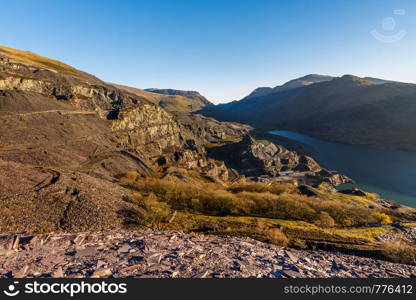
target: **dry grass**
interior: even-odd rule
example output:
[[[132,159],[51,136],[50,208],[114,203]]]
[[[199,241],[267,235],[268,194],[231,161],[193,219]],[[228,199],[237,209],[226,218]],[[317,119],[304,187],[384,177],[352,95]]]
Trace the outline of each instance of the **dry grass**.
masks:
[[[326,212],[322,211],[319,215],[319,218],[316,222],[316,224],[322,227],[334,227],[336,224],[334,219]]]
[[[264,222],[260,220],[257,220],[257,224],[256,229],[257,232],[265,237],[268,242],[282,246],[286,246],[289,244],[289,240],[287,237],[280,228],[269,228],[269,226]]]
[[[168,204],[163,202],[160,202],[155,194],[151,193],[146,196],[136,192],[128,199],[128,201],[139,206],[139,207],[143,209],[137,220],[137,224],[153,228],[164,229],[164,224],[168,223],[172,217],[173,213]]]
[[[211,233],[219,235],[246,236],[262,241],[279,245],[308,249],[309,240],[346,249],[365,251],[391,261],[415,264],[416,248],[409,245],[390,244],[382,245],[375,238],[379,235],[394,229],[389,225],[396,216],[394,210],[382,209],[376,205],[371,207],[360,201],[349,201],[344,194],[339,199],[336,192],[327,191],[328,195],[322,192],[318,197],[309,197],[299,194],[294,186],[281,184],[245,183],[222,185],[196,180],[185,182],[175,177],[163,178],[143,178],[134,173],[129,173],[119,180],[122,184],[136,192],[130,200],[146,212],[137,220],[140,225],[159,228],[195,232]],[[410,215],[401,217],[409,221],[414,220]]]
[[[268,192],[274,194],[279,195],[285,192],[293,192],[294,188],[294,186],[293,185],[285,184],[280,184],[276,183],[274,184],[258,183],[251,182],[247,183],[243,183],[235,184],[228,188],[227,190],[234,193],[245,192],[250,192],[263,193]]]
[[[0,46],[0,54],[5,56],[16,61],[31,65],[40,67],[54,71],[64,74],[86,79],[90,79],[94,77],[86,73],[78,70],[70,66],[59,61],[38,55],[32,52],[19,50],[2,46]]]
[[[381,212],[377,212],[372,215],[377,219],[380,224],[391,224],[392,222],[392,221],[391,217],[384,213]]]
[[[111,84],[118,88],[134,94],[138,96],[146,98],[149,101],[153,103],[161,106],[170,112],[191,112],[200,110],[203,106],[202,104],[194,99],[188,98],[184,96],[178,95],[169,95],[156,93],[135,88],[116,84]]]
[[[405,264],[410,264],[415,265],[416,263],[416,247],[402,243],[398,242],[394,243],[387,243],[383,245],[382,252],[384,256],[385,256],[392,261]]]

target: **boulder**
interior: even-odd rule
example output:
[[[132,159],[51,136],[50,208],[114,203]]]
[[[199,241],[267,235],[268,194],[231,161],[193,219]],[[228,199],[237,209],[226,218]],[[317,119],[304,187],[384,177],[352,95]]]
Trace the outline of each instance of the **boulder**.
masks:
[[[357,188],[352,188],[350,189],[340,190],[339,193],[350,195],[359,196],[364,196],[368,195],[362,190]]]

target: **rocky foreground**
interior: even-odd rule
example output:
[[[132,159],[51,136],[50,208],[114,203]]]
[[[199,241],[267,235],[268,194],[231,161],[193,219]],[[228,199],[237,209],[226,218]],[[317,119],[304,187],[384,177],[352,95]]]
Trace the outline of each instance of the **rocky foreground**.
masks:
[[[108,231],[93,233],[67,234],[68,233],[27,236],[0,236],[0,277],[96,277],[116,277],[163,278],[167,277],[188,278],[206,278],[210,277],[227,278],[266,277],[272,278],[299,277],[366,277],[416,277],[416,266],[402,265],[371,259],[321,251],[300,251],[263,243],[247,238],[223,237],[207,235],[186,234],[169,231],[149,230],[138,231]]]

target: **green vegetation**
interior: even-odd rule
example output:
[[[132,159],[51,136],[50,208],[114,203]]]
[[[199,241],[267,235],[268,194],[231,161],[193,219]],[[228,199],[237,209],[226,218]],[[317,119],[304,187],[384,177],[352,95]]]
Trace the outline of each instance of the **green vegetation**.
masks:
[[[145,195],[152,193],[161,201],[168,204],[173,210],[177,210],[215,216],[243,216],[260,217],[276,219],[305,221],[325,227],[342,226],[360,226],[374,224],[390,224],[392,217],[386,214],[384,210],[374,205],[370,208],[356,200],[356,196],[351,197],[350,201],[345,201],[345,195],[331,195],[327,197],[309,197],[298,194],[294,186],[289,184],[244,183],[231,185],[227,187],[211,183],[188,183],[173,179],[139,178],[133,178],[130,173],[121,180],[128,183],[129,187]]]
[[[324,186],[315,187],[318,197],[308,197],[300,194],[293,184],[271,184],[251,182],[230,183],[223,185],[206,182],[191,172],[184,170],[179,170],[186,180],[173,177],[159,178],[142,178],[132,171],[119,180],[122,185],[132,190],[132,196],[127,200],[141,207],[142,213],[137,216],[137,225],[142,226],[185,231],[209,233],[218,235],[247,236],[255,239],[280,245],[306,249],[320,247],[332,249],[347,253],[356,252],[366,256],[410,263],[416,263],[411,254],[415,247],[403,243],[399,246],[392,244],[387,245],[377,240],[378,235],[396,231],[395,227],[389,224],[405,221],[407,225],[415,221],[414,210],[397,211],[386,209],[377,204],[376,197],[372,193],[362,197],[342,194],[334,192]]]
[[[387,258],[392,261],[405,264],[416,264],[416,247],[403,243],[398,242],[394,243],[385,243],[382,248],[382,254]]]

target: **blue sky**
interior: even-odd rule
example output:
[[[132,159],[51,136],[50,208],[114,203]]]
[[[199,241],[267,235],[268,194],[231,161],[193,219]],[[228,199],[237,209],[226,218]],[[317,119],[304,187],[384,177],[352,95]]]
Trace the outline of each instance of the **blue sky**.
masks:
[[[291,79],[312,73],[333,75],[354,74],[360,76],[370,76],[416,83],[416,0],[346,0],[238,1],[196,0],[112,1],[108,0],[70,1],[42,0],[0,0],[0,45],[31,51],[63,61],[75,67],[95,75],[104,80],[142,88],[154,87],[198,90],[216,104],[242,98],[257,86],[275,86]],[[398,37],[398,41],[391,43],[383,43],[384,37]],[[377,30],[377,39],[371,34],[371,30]]]

